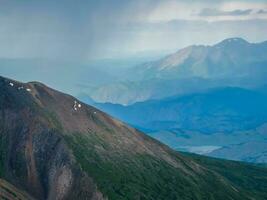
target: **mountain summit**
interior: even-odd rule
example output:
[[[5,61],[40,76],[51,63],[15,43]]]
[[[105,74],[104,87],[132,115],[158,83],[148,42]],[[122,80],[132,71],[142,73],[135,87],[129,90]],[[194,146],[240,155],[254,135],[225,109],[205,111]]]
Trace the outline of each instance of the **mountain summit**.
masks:
[[[186,94],[217,87],[230,87],[252,88],[267,84],[266,78],[267,74],[267,42],[255,43],[250,43],[241,38],[228,38],[212,46],[200,45],[194,45],[181,49],[176,52],[158,60],[142,64],[132,68],[128,72],[129,76],[127,81],[106,85],[100,87],[90,94],[93,100],[97,102],[102,102],[117,103],[127,105],[140,101],[152,99],[159,99],[170,96],[177,95]]]
[[[234,45],[232,44],[237,45],[249,45],[250,43],[242,38],[235,37],[233,38],[229,38],[222,41],[215,45],[215,46],[219,46]]]
[[[153,78],[157,77],[166,79],[195,77],[204,78],[214,78],[218,77],[223,78],[227,78],[233,76],[236,71],[238,75],[246,75],[252,65],[254,68],[262,65],[267,62],[266,55],[267,45],[264,43],[250,43],[241,38],[228,38],[212,46],[194,45],[184,48],[158,61],[152,62],[136,68],[135,70],[141,70],[139,73],[144,75],[143,78]]]
[[[128,199],[200,199],[220,200],[235,199],[266,199],[267,169],[233,162],[213,161],[206,161],[201,158],[194,158],[190,156],[185,156],[170,149],[166,146],[98,110],[79,101],[73,97],[54,90],[38,82],[23,83],[0,77],[0,153],[0,197],[6,199],[92,199],[96,200],[105,199],[123,200]],[[234,174],[239,167],[244,170]],[[261,178],[259,181],[257,174],[261,174]],[[216,167],[224,164],[225,167]],[[250,177],[246,175],[253,172]],[[226,174],[225,169],[229,170]]]

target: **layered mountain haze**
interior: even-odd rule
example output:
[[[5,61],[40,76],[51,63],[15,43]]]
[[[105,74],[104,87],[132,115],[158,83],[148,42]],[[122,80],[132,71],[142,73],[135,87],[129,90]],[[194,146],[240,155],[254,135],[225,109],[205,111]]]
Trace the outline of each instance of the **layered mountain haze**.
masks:
[[[267,162],[266,153],[263,149],[266,144],[267,103],[266,89],[267,81],[267,42],[251,43],[241,38],[234,37],[226,39],[214,45],[191,45],[161,59],[143,64],[129,69],[127,78],[128,80],[102,86],[91,92],[89,96],[98,103],[88,102],[115,117],[141,130],[177,150],[186,151],[223,158],[252,162]],[[257,144],[252,151],[250,147],[252,143]]]
[[[174,151],[153,139],[98,110],[79,101],[71,96],[54,90],[38,82],[23,83],[0,77],[0,123],[0,156],[0,191],[6,191],[0,194],[0,198],[11,199],[18,198],[25,199],[53,199],[178,199],[208,199],[212,200],[237,199],[266,199],[267,169],[263,167],[259,167],[235,162],[228,162],[221,160],[209,160],[205,158],[188,155],[183,155]],[[242,171],[237,172],[242,167]]]
[[[247,162],[262,163],[267,163],[267,143],[266,138],[261,141],[250,141],[243,143],[226,146],[215,150],[210,153],[207,153],[207,155],[215,157],[233,160],[242,160]]]
[[[62,91],[67,92],[75,96],[82,95],[84,90],[87,92],[92,90],[105,84],[111,83],[116,80],[117,76],[121,76],[122,71],[121,66],[122,65],[126,68],[130,65],[131,67],[131,62],[138,62],[135,60],[133,61],[129,60],[125,61],[109,60],[100,60],[83,62],[58,60],[36,58],[32,59],[26,58],[9,59],[5,58],[0,58],[0,71],[1,75],[23,81],[27,82],[34,79],[42,82]],[[58,76],[63,72],[64,72],[64,76]]]
[[[106,85],[101,87],[90,94],[93,99],[98,102],[105,102],[125,104],[131,104],[135,102],[153,99],[159,99],[174,95],[190,93],[212,88],[231,86],[247,88],[254,88],[266,84],[266,80],[267,70],[266,66],[267,62],[267,42],[257,43],[250,43],[243,39],[239,38],[229,38],[212,46],[196,45],[189,46],[159,60],[146,63],[130,69],[129,72],[128,82],[123,82]],[[125,92],[128,94],[126,98],[120,94]]]
[[[159,140],[177,150],[187,151],[197,153],[210,155],[223,158],[255,162],[267,162],[264,149],[267,137],[266,131],[267,115],[267,96],[261,90],[257,91],[233,87],[228,87],[224,88],[219,88],[182,96],[175,96],[163,99],[141,102],[126,106],[115,104],[94,104],[95,106],[117,118],[126,122],[144,131],[151,136]],[[251,144],[252,140],[256,144],[258,143],[263,145],[256,145],[252,150],[250,145],[239,145],[240,143],[245,144]],[[245,154],[241,152],[246,148]]]
[[[126,122],[140,128],[152,131],[179,129],[197,131],[207,134],[219,132],[229,133],[230,132],[250,129],[255,128],[266,122],[267,122],[267,96],[258,92],[240,88],[227,87],[225,88],[219,88],[182,96],[175,96],[163,99],[146,101],[127,106],[123,106],[118,104],[95,104],[97,107]],[[141,114],[145,112],[145,116]]]
[[[205,78],[228,78],[248,76],[252,70],[257,73],[260,73],[257,69],[265,66],[266,60],[267,42],[257,43],[259,44],[250,43],[240,38],[230,38],[212,46],[196,45],[190,46],[183,49],[158,61],[146,64],[135,69],[135,70],[142,71],[143,78],[162,78],[166,79],[194,77]]]

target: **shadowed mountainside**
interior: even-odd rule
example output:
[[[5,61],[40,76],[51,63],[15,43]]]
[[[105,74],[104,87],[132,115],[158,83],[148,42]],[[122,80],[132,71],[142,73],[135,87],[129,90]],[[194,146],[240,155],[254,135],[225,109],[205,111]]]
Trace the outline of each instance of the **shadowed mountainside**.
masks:
[[[219,88],[189,95],[171,97],[159,100],[154,100],[137,103],[128,106],[124,106],[117,104],[94,104],[95,106],[117,118],[144,130],[156,131],[177,129],[197,131],[207,134],[219,132],[227,133],[235,131],[246,130],[255,128],[267,121],[267,95],[255,91],[239,88],[225,87],[227,88]]]

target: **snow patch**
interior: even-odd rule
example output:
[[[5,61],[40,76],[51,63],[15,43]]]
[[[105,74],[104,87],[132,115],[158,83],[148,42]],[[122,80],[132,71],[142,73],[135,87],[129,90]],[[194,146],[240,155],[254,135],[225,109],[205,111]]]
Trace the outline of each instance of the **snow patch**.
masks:
[[[75,100],[74,103],[73,108],[76,112],[78,109],[79,108],[81,108],[81,104],[79,103]]]

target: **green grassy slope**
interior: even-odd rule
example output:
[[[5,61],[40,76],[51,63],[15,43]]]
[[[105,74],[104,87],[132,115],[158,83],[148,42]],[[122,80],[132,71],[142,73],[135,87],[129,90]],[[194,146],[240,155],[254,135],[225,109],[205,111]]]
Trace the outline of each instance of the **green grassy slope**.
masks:
[[[218,159],[204,156],[200,156],[195,154],[183,153],[187,157],[191,158],[196,162],[214,171],[228,179],[232,183],[234,184],[237,189],[242,189],[247,196],[254,196],[255,199],[267,199],[266,188],[267,190],[267,165],[253,165],[248,163]]]
[[[95,179],[101,190],[109,199],[119,200],[134,199],[163,199],[200,200],[204,199],[209,200],[240,199],[266,199],[267,195],[265,190],[267,182],[267,169],[263,167],[257,167],[241,163],[236,163],[220,160],[209,159],[211,158],[188,156],[198,163],[202,164],[209,169],[201,173],[195,173],[187,165],[187,169],[192,174],[185,174],[176,168],[164,161],[148,155],[134,155],[130,157],[122,153],[103,157],[96,152],[94,147],[103,148],[108,150],[109,146],[95,134],[90,134],[94,137],[79,136],[77,135],[65,137],[67,142],[73,151],[82,169]],[[237,193],[233,192],[233,188]]]

